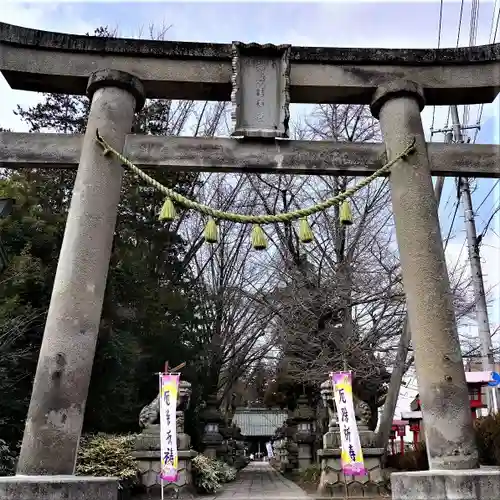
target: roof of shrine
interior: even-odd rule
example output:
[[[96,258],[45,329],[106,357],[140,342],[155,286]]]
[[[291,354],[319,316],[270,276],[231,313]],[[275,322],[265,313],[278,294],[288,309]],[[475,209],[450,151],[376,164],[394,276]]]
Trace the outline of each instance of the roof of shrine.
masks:
[[[284,410],[260,408],[237,408],[233,417],[233,424],[237,425],[241,430],[241,434],[246,437],[266,437],[273,436],[278,428],[282,426],[285,421],[288,417],[288,412]]]

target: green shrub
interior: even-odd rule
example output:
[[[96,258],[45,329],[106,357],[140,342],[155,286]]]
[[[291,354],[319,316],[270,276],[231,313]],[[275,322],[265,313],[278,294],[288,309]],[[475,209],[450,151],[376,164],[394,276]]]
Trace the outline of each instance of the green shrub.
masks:
[[[223,477],[224,482],[227,483],[234,481],[236,479],[237,471],[235,468],[223,462],[218,462],[222,464],[221,470]]]
[[[200,454],[192,460],[192,471],[195,488],[201,493],[215,493],[221,488],[223,484],[232,481],[236,478],[237,470],[221,461],[212,459]]]
[[[104,477],[115,477],[119,479],[119,488],[130,487],[138,484],[139,480],[139,471],[135,460],[132,454],[132,436],[114,436],[99,434],[81,440],[78,454],[76,472],[77,475]]]
[[[215,493],[221,488],[222,484],[220,472],[216,466],[215,461],[208,458],[200,454],[193,459],[192,464],[192,471],[195,488],[202,493]]]
[[[482,465],[496,466],[500,465],[500,412],[495,415],[489,415],[485,417],[478,418],[474,423],[475,427],[477,444],[479,455],[479,460]]]
[[[319,464],[313,464],[306,468],[300,471],[300,481],[306,483],[315,483],[313,484],[319,483],[320,478],[321,474],[321,469]]]

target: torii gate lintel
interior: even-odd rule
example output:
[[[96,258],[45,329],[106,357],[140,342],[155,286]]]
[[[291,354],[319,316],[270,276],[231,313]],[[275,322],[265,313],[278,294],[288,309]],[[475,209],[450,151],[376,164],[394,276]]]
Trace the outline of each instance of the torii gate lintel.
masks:
[[[278,139],[274,141],[242,140],[231,138],[207,138],[150,136],[139,134],[126,134],[123,154],[141,169],[153,170],[165,168],[174,171],[279,174],[368,176],[379,169],[387,160],[384,144],[370,143],[351,143],[328,141],[313,141]],[[77,169],[82,149],[83,135],[73,134],[0,132],[0,168],[16,169],[21,168],[48,168]],[[433,176],[452,177],[500,178],[500,145],[466,144],[451,144],[430,142],[427,146]]]

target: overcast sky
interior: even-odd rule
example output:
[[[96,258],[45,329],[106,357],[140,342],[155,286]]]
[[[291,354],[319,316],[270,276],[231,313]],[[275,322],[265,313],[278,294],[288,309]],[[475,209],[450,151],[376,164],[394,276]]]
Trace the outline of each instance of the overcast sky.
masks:
[[[0,13],[0,21],[45,30],[84,34],[102,26],[116,27],[121,37],[146,37],[152,23],[158,31],[164,26],[170,26],[167,38],[175,40],[229,43],[235,40],[250,42],[290,43],[296,45],[351,47],[423,48],[438,46],[439,0],[412,2],[336,2],[322,3],[248,2],[215,3],[171,2],[152,3],[112,2],[105,3],[45,2],[25,3],[4,1]],[[500,325],[498,283],[500,279],[500,226],[498,216],[486,236],[482,251],[487,287],[496,287],[491,320],[494,326]],[[0,126],[20,131],[28,128],[11,113],[17,104],[24,106],[36,103],[40,98],[37,94],[11,90],[0,75]],[[475,207],[482,206],[478,211],[479,232],[500,201],[499,188],[490,180],[481,180],[473,196]],[[460,2],[444,1],[440,47],[456,47],[460,10]],[[499,104],[498,100],[484,107],[478,143],[500,143]],[[476,44],[489,44],[494,3],[481,0],[480,5]],[[452,179],[447,179],[440,216],[443,233],[447,233],[454,208],[455,185]],[[465,259],[463,220],[460,216],[454,232],[456,236],[448,248],[448,256],[451,262]],[[469,46],[471,1],[465,0],[459,46]],[[435,116],[435,128],[444,127],[448,109],[438,109]],[[432,110],[426,108],[422,114],[426,134],[430,130]],[[477,107],[471,107],[469,124],[476,123]],[[483,201],[492,188],[492,193]]]

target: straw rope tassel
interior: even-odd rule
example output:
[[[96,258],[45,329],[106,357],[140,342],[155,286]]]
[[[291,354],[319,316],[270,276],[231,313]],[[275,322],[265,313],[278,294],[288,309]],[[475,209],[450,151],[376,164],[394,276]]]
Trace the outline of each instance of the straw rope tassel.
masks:
[[[314,234],[308,222],[307,218],[301,218],[299,224],[299,240],[303,243],[311,243],[314,239]]]
[[[159,219],[160,221],[164,221],[171,222],[175,219],[177,215],[175,207],[171,198],[167,196],[160,212]]]
[[[352,225],[353,223],[352,213],[350,204],[348,200],[346,200],[342,202],[340,209],[340,220],[341,224],[346,225]]]
[[[215,220],[224,220],[244,224],[253,224],[251,239],[253,247],[260,250],[267,248],[267,239],[261,225],[265,224],[282,223],[299,220],[299,239],[306,244],[315,238],[306,217],[326,210],[331,207],[340,204],[340,220],[342,224],[348,225],[352,224],[352,213],[348,199],[379,177],[390,172],[391,167],[399,161],[406,160],[409,155],[415,153],[416,138],[400,153],[393,159],[356,185],[333,197],[308,207],[285,213],[262,215],[247,215],[222,211],[189,199],[155,180],[107,143],[96,129],[96,140],[103,150],[104,155],[113,155],[124,166],[130,169],[135,175],[166,196],[165,201],[159,215],[161,221],[173,221],[177,215],[174,202],[186,209],[195,210],[199,213],[209,217],[204,233],[205,240],[210,243],[218,242],[218,228]]]
[[[208,220],[204,230],[204,236],[205,242],[212,244],[217,243],[218,241],[218,230],[217,225],[215,221],[211,216]]]
[[[251,236],[251,242],[253,247],[257,250],[263,250],[267,248],[267,241],[266,236],[261,226],[257,224],[255,224],[252,229]]]

